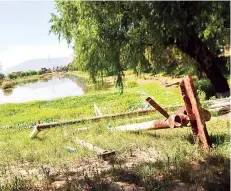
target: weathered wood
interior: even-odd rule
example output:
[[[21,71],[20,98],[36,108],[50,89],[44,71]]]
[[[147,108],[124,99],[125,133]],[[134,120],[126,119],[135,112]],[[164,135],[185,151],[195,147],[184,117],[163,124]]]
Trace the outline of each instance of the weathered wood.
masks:
[[[187,125],[189,121],[188,116],[187,116],[183,114],[177,114],[179,115],[174,115],[170,116],[167,120],[157,120],[145,122],[143,122],[135,124],[124,125],[112,128],[108,128],[108,130],[115,131],[138,131],[143,130],[141,131],[148,130],[154,130],[171,128],[182,127]]]
[[[102,114],[96,104],[94,102],[94,107],[96,116],[102,116]]]
[[[73,137],[73,141],[81,145],[82,146],[87,148],[92,151],[96,152],[96,153],[98,157],[103,159],[106,160],[110,157],[114,155],[115,155],[115,151],[108,151],[101,148],[97,146],[87,142],[83,140],[79,139],[75,137]]]
[[[30,136],[31,138],[35,138],[39,132],[40,131],[44,129],[51,128],[58,126],[69,125],[81,123],[84,123],[88,121],[98,121],[100,120],[113,118],[120,117],[140,115],[144,115],[150,113],[158,111],[154,109],[147,109],[145,110],[137,110],[137,111],[114,114],[106,115],[93,117],[80,119],[67,121],[61,122],[53,122],[49,123],[37,124],[34,126],[34,129]],[[171,107],[165,108],[163,109],[169,110],[177,107],[179,106],[173,106]]]
[[[186,76],[182,81],[180,84],[180,86],[182,94],[183,99],[185,103],[186,109],[188,115],[194,115],[195,117],[195,121],[194,119],[190,119],[190,121],[192,128],[193,133],[195,142],[199,142],[202,143],[203,147],[206,149],[212,148],[211,147],[211,141],[207,131],[205,121],[202,117],[202,114],[203,110],[200,103],[194,87],[193,81],[191,76]]]
[[[156,112],[156,110],[154,109],[149,109],[147,110],[141,110],[130,112],[121,113],[115,114],[106,115],[93,117],[80,119],[67,121],[61,122],[55,122],[39,124],[36,125],[39,130],[40,130],[57,126],[68,125],[72,124],[83,123],[89,121],[96,121],[104,119],[120,117],[126,116],[141,115],[149,113]],[[176,106],[172,106],[172,107],[165,108],[166,110],[174,108],[176,108]]]
[[[97,114],[101,116],[99,116],[93,117],[80,119],[67,121],[61,122],[56,122],[40,124],[35,125],[33,132],[30,135],[31,139],[32,138],[36,137],[40,130],[41,131],[43,129],[50,128],[58,126],[75,124],[80,123],[84,123],[88,121],[96,121],[104,119],[120,117],[138,115],[143,115],[149,113],[158,111],[155,109],[149,109],[141,110],[130,112],[121,113],[108,115],[102,115],[102,114],[96,105],[94,103],[95,110],[97,110]],[[207,103],[220,102],[220,103],[224,102],[223,106],[224,105],[225,107],[225,103],[230,100],[230,96],[229,98],[225,98],[213,100],[209,100],[202,103]],[[179,107],[183,106],[181,105],[174,105],[176,106],[172,106],[164,108],[166,111]],[[212,108],[208,110],[210,111],[214,111],[212,106]],[[221,107],[219,106],[221,105],[217,106],[215,107]],[[223,110],[227,110],[227,107],[226,109]],[[84,130],[86,130],[85,128]],[[230,106],[230,103],[229,104]]]
[[[31,140],[32,139],[36,137],[40,130],[37,128],[37,125],[40,124],[40,120],[39,122],[38,120],[33,130],[30,135]]]
[[[31,140],[32,139],[36,137],[39,132],[39,131],[36,126],[35,126],[33,130],[30,135]]]
[[[151,105],[165,117],[168,118],[171,116],[158,104],[150,97],[149,97],[145,99],[147,100],[146,101]]]
[[[115,131],[134,131],[147,130],[151,130],[155,129],[154,122],[152,121],[147,121],[149,122],[144,122],[135,124],[131,124],[119,126],[118,127],[108,128],[108,130]]]

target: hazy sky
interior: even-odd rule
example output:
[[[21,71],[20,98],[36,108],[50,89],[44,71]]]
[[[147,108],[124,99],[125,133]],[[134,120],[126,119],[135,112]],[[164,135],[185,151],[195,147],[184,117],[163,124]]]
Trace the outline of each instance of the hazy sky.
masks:
[[[59,57],[67,57],[72,55],[72,49],[68,47],[66,41],[62,40],[59,44],[58,37],[52,34],[49,35],[49,28],[50,24],[48,22],[50,18],[50,13],[54,11],[54,1],[21,1],[17,0],[13,1],[5,0],[6,1],[0,0],[0,63],[3,67],[3,69],[9,68],[22,62],[26,60],[38,58]]]

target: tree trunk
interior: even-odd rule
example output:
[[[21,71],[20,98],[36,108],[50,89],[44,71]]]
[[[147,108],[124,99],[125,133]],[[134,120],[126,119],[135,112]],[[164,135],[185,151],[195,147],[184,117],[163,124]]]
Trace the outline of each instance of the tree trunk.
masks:
[[[193,58],[198,62],[212,84],[213,85],[218,97],[226,97],[230,96],[230,89],[226,79],[225,78],[218,67],[216,62],[217,58],[212,55],[205,43],[204,43],[195,35],[190,35],[187,42],[182,42],[178,40],[176,43],[177,47],[181,49],[182,51],[187,53],[187,54]]]

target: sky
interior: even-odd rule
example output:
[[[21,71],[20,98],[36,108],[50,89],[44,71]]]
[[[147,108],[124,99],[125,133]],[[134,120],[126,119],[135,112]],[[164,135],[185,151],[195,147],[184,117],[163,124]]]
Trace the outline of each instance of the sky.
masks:
[[[0,0],[0,65],[2,65],[2,70],[8,69],[15,65],[19,64],[24,61],[32,59],[40,58],[71,57],[73,53],[73,49],[69,47],[64,39],[59,42],[58,37],[51,33],[49,36],[49,28],[51,24],[49,23],[50,17],[50,13],[55,13],[55,5],[54,1],[21,1],[17,0],[13,1],[5,0]]]

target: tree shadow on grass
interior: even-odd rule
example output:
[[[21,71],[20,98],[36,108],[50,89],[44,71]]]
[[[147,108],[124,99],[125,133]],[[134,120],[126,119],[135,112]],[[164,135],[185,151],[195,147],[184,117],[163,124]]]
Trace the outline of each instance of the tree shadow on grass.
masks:
[[[230,160],[221,156],[209,156],[204,159],[204,161],[197,164],[189,163],[182,163],[180,167],[179,179],[183,181],[183,182],[187,182],[196,183],[200,185],[207,191],[221,191],[219,190],[225,191],[229,191],[230,189]]]
[[[210,139],[212,143],[213,144],[217,146],[217,145],[221,145],[228,141],[229,139],[229,134],[224,134],[224,133],[222,134],[215,134],[209,135]],[[195,144],[195,142],[193,138],[193,135],[191,134],[187,136],[186,139],[189,143],[194,144]]]
[[[102,172],[93,174],[93,176],[89,176],[86,174],[80,178],[81,177],[76,177],[67,182],[60,188],[58,190],[119,190],[145,190],[149,191],[154,190],[183,190],[195,190],[218,191],[230,191],[230,159],[217,155],[216,156],[208,155],[203,161],[198,163],[190,161],[186,161],[179,159],[178,163],[171,161],[157,161],[154,163],[140,163],[131,168],[123,167],[115,167]]]
[[[217,134],[219,135],[216,134],[212,135],[214,134],[210,135],[211,142],[216,145],[220,145],[225,143],[225,141],[226,143],[228,139],[228,142],[230,138],[229,134]]]
[[[161,138],[161,135],[160,135],[156,133],[155,133],[151,132],[153,133],[147,132],[146,132],[134,131],[135,132],[132,131],[130,132],[129,133],[137,135],[142,135],[147,136],[151,138]]]
[[[63,190],[77,191],[78,190],[105,191],[115,191],[130,190],[135,191],[154,190],[148,188],[161,188],[160,185],[163,185],[162,181],[147,178],[145,181],[146,186],[144,187],[139,176],[135,173],[132,171],[125,168],[113,168],[113,169],[106,171],[105,171],[100,174],[96,174],[92,177],[89,177],[85,175],[82,179],[72,179],[72,180],[65,183],[62,188],[56,189],[60,191]]]

